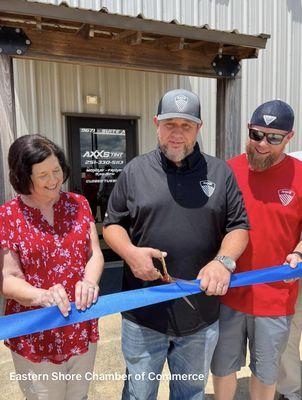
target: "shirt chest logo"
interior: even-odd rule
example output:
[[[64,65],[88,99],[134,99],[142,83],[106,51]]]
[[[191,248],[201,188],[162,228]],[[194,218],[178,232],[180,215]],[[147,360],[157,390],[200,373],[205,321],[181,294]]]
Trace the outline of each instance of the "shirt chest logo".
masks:
[[[286,206],[290,204],[293,199],[295,195],[295,193],[293,190],[287,189],[279,189],[278,191],[278,195],[281,202],[283,206]]]
[[[202,180],[204,181],[200,181],[200,185],[202,190],[207,197],[211,197],[214,192],[216,185],[215,183],[208,180]]]

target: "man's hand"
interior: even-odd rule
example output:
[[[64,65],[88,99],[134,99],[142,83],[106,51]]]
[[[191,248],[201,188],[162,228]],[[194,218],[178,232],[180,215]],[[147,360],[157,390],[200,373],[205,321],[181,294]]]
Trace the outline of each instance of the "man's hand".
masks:
[[[212,260],[214,261],[209,262],[206,266],[201,269],[196,279],[201,279],[201,283],[200,288],[208,295],[225,295],[229,286],[230,278],[231,273],[222,265],[222,263],[216,260]]]
[[[291,268],[296,268],[297,264],[302,261],[299,255],[294,253],[289,253],[291,254],[288,254],[284,263],[285,264],[289,264]],[[293,282],[299,279],[300,278],[294,278],[292,279],[284,280],[285,283],[288,283]]]
[[[296,268],[297,264],[302,261],[299,255],[294,253],[289,253],[291,254],[288,254],[284,263],[285,264],[289,264],[291,268]]]
[[[157,249],[145,247],[139,247],[133,246],[129,252],[126,261],[130,267],[135,277],[145,281],[151,281],[159,279],[162,276],[159,270],[155,268],[152,258],[156,258],[160,260],[162,256],[166,257],[167,253],[161,251]]]

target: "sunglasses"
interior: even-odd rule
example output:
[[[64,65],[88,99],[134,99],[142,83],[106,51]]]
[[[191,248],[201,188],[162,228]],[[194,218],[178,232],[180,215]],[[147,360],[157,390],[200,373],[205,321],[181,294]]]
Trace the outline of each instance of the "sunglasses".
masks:
[[[266,133],[253,129],[249,129],[249,138],[255,141],[261,142],[264,138],[265,137],[268,143],[272,145],[277,145],[281,144],[283,140],[287,135],[280,134],[274,133]]]

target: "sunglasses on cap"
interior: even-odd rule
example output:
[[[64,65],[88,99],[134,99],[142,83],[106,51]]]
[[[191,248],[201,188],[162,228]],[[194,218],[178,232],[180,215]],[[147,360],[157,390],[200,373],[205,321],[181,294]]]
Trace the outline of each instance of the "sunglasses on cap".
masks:
[[[287,135],[280,134],[276,133],[266,133],[253,129],[250,128],[249,131],[249,138],[255,141],[261,142],[264,138],[265,137],[268,143],[272,145],[277,145],[281,144],[283,140]]]

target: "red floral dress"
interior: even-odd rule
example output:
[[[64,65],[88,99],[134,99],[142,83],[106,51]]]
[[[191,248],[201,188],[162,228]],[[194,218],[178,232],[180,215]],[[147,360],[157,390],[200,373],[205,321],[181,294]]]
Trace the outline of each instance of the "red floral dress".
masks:
[[[88,202],[83,196],[72,193],[61,192],[59,201],[54,205],[54,226],[50,225],[37,208],[30,207],[24,204],[20,196],[5,204],[0,207],[0,246],[5,249],[10,249],[17,253],[27,282],[36,287],[47,289],[52,286],[59,283],[63,285],[71,301],[75,301],[75,285],[77,281],[83,279],[86,264],[89,258],[90,240],[90,223],[93,219]],[[5,344],[13,351],[34,362],[47,361],[58,364],[68,360],[71,356],[85,353],[88,349],[89,342],[96,342],[98,338],[98,324],[97,319],[85,322],[6,340]],[[26,311],[34,308],[23,306],[13,300],[7,300],[5,315]]]

